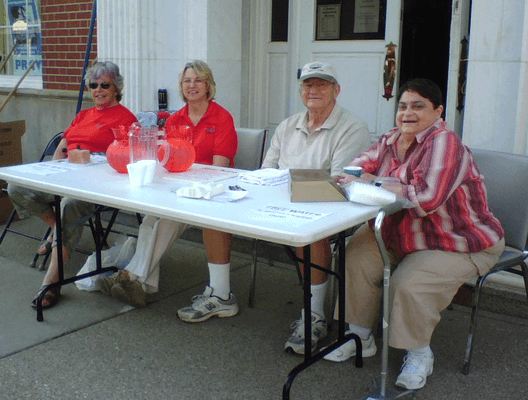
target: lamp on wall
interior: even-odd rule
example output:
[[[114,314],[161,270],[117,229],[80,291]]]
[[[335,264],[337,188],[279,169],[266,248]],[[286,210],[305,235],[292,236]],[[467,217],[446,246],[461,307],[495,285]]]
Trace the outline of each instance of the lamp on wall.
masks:
[[[395,80],[396,72],[396,59],[395,50],[397,46],[391,41],[388,45],[384,46],[387,48],[384,66],[383,80],[384,88],[384,94],[381,96],[388,100],[393,97],[392,93]]]

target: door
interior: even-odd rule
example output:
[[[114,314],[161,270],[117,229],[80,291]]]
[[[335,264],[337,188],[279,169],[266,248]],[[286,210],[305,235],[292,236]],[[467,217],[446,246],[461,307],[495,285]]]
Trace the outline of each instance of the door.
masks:
[[[401,0],[388,0],[385,18],[385,39],[377,40],[314,40],[316,36],[317,16],[317,5],[314,0],[312,7],[306,7],[306,0],[289,1],[294,13],[299,15],[298,23],[292,29],[292,44],[294,51],[292,55],[293,67],[301,68],[305,63],[316,60],[329,62],[337,69],[338,81],[341,86],[341,92],[338,98],[338,103],[353,113],[363,118],[367,122],[370,132],[378,135],[387,131],[394,126],[394,118],[395,102],[394,97],[386,100],[384,86],[384,70],[387,47],[391,42],[397,45],[395,54],[397,62],[400,37]],[[303,104],[297,95],[295,111],[303,110]],[[397,78],[392,92],[398,87]],[[356,8],[361,0],[355,0]],[[373,3],[371,0],[363,3]],[[304,23],[300,21],[314,21]]]
[[[321,33],[317,31],[318,5],[316,0],[289,0],[289,29],[287,42],[277,43],[270,42],[271,0],[256,0],[252,2],[251,23],[260,27],[259,35],[252,36],[252,47],[256,51],[251,55],[250,70],[255,71],[256,80],[250,77],[254,88],[253,97],[254,103],[250,105],[250,123],[256,126],[266,126],[272,133],[280,121],[297,112],[305,110],[300,98],[297,76],[298,69],[310,61],[328,61],[336,68],[341,91],[337,101],[340,105],[366,120],[370,131],[375,136],[387,131],[394,126],[395,97],[385,99],[384,70],[387,49],[389,44],[395,44],[396,72],[398,61],[398,51],[400,38],[401,0],[387,0],[385,16],[384,37],[375,39],[341,40],[317,40],[316,35]],[[348,0],[355,7],[381,3],[384,0]],[[398,85],[398,77],[396,73],[393,89],[393,95]],[[321,12],[319,12],[319,22],[321,25]],[[266,32],[262,27],[268,27]]]

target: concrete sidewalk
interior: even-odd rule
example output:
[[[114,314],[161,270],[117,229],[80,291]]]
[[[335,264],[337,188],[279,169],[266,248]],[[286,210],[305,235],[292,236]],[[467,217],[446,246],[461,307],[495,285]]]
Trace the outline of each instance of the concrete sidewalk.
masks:
[[[43,272],[26,267],[37,244],[30,240],[9,235],[0,248],[0,271],[2,278],[0,297],[0,399],[280,399],[287,375],[303,358],[283,352],[284,343],[291,333],[290,323],[299,317],[303,297],[295,269],[284,261],[281,247],[264,247],[259,266],[256,305],[253,309],[247,307],[251,259],[249,242],[236,237],[232,263],[232,282],[241,309],[239,315],[226,319],[213,319],[200,324],[186,324],[176,317],[177,309],[189,303],[192,295],[202,292],[208,280],[205,252],[196,232],[189,232],[186,237],[175,242],[162,261],[161,288],[146,308],[135,309],[97,292],[81,292],[72,284],[63,288],[63,298],[56,307],[44,312],[44,322],[38,323],[29,302],[41,283]],[[467,377],[460,373],[467,334],[469,309],[455,305],[452,310],[446,310],[433,338],[432,345],[435,356],[435,369],[425,388],[417,392],[417,399],[528,399],[527,371],[528,323],[527,319],[486,312],[481,314],[471,372]],[[380,350],[375,357],[365,359],[365,366],[358,370],[351,361],[340,364],[321,361],[299,374],[292,386],[291,399],[366,399],[372,381],[380,376]],[[394,383],[401,364],[402,352],[390,349],[389,390],[395,390]],[[73,274],[81,267],[86,256],[77,253],[68,265],[68,273]],[[15,223],[23,229],[45,231],[39,221],[26,220]],[[90,239],[87,229],[81,246],[90,249]],[[271,267],[267,255],[275,257]]]

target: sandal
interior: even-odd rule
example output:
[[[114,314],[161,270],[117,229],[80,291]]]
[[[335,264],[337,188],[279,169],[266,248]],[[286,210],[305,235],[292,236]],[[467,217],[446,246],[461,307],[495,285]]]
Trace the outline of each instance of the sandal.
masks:
[[[41,244],[37,252],[40,255],[47,255],[51,253],[52,249],[52,241],[48,240],[51,238],[49,236],[49,238],[41,242]],[[51,240],[53,240],[52,237]]]
[[[61,286],[55,286],[50,288],[42,298],[42,309],[46,309],[50,308],[54,306],[58,303],[60,296],[60,292]],[[37,308],[38,299],[42,292],[46,288],[43,285],[39,291],[36,297],[32,300],[32,304],[31,304],[33,308]],[[48,304],[44,304],[45,301]]]

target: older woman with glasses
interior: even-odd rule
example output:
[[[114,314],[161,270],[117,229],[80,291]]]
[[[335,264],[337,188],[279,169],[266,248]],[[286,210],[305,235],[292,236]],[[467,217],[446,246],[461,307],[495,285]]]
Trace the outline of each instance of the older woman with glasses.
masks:
[[[192,142],[196,151],[196,163],[226,167],[233,167],[238,144],[238,140],[233,118],[229,112],[213,100],[216,92],[216,86],[211,69],[205,62],[196,60],[186,63],[179,77],[179,90],[181,98],[186,104],[183,108],[168,118],[165,125],[167,129],[167,137],[183,138]],[[146,293],[153,293],[158,290],[159,272],[159,261],[165,250],[189,226],[173,221],[146,216],[140,228],[137,252],[127,267],[110,277],[99,281],[99,287],[101,291],[136,306],[145,306]],[[177,315],[183,320],[189,322],[201,322],[213,316],[227,317],[236,315],[239,309],[236,298],[230,289],[229,275],[232,240],[231,234],[203,228],[203,236],[207,254],[210,282],[202,296],[194,296],[192,304],[179,310]]]
[[[134,114],[125,107],[119,104],[124,86],[124,79],[120,74],[118,66],[111,62],[97,62],[86,72],[86,78],[95,106],[80,112],[65,132],[52,158],[59,159],[70,158],[70,162],[74,162],[72,150],[87,150],[91,153],[104,152],[114,139],[112,129],[121,125],[128,127],[137,120]],[[51,206],[54,201],[55,196],[50,194],[33,190],[10,184],[7,191],[21,219],[34,215],[38,216],[55,231],[55,212]],[[61,202],[61,207],[63,231],[63,259],[65,263],[81,237],[83,228],[82,224],[70,225],[80,218],[93,212],[95,208],[93,204],[64,197]],[[51,253],[50,265],[43,281],[43,287],[58,281],[58,260],[56,248],[54,244],[53,234],[40,246],[39,254]],[[47,291],[42,300],[43,308],[50,308],[58,302],[60,294],[60,286]],[[36,298],[31,303],[36,306]]]

